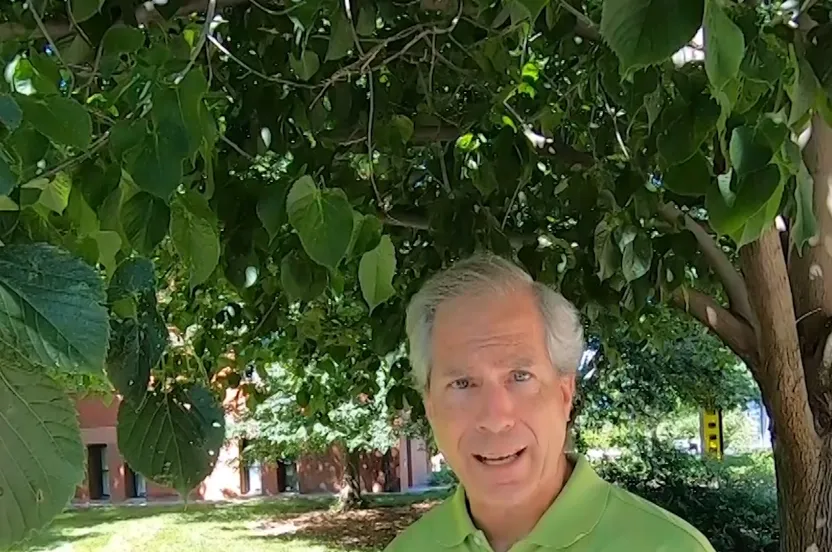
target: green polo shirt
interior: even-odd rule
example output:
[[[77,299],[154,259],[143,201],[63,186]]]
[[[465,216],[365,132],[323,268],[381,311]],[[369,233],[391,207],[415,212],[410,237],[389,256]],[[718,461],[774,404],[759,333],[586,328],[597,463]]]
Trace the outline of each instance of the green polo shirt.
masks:
[[[570,457],[575,464],[573,472],[564,488],[530,534],[511,548],[510,552],[529,552],[551,550],[564,550],[570,552],[715,552],[705,537],[683,520],[648,502],[601,479],[583,457]],[[464,491],[460,485],[454,495],[427,513],[402,533],[386,548],[386,552],[488,552],[492,550],[483,533],[475,527],[468,513]]]

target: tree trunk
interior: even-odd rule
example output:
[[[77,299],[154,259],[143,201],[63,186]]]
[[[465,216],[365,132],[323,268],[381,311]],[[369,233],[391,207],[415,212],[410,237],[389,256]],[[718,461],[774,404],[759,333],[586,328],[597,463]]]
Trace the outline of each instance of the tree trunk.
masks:
[[[752,307],[757,318],[757,350],[749,365],[760,387],[772,420],[772,437],[776,469],[782,552],[832,552],[832,337],[829,332],[832,325],[832,129],[817,116],[812,122],[812,137],[804,152],[805,161],[814,179],[814,203],[818,226],[818,239],[800,255],[775,228],[766,231],[759,240],[741,249],[740,257]]]
[[[337,507],[338,511],[344,511],[361,508],[365,506],[365,501],[361,494],[360,473],[360,465],[361,451],[347,451],[345,457],[345,465],[342,488],[339,494],[339,499]]]

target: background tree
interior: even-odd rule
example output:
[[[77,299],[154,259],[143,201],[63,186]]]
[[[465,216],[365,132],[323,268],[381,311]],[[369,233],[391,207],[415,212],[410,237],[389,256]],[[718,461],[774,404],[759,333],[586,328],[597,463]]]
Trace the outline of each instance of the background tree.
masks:
[[[320,364],[374,382],[373,362],[402,344],[403,305],[426,276],[478,247],[514,257],[542,281],[557,286],[580,307],[612,358],[612,330],[638,321],[645,306],[667,301],[696,317],[747,363],[772,417],[784,551],[832,548],[832,493],[827,328],[832,309],[825,279],[832,265],[826,243],[832,224],[827,205],[829,167],[829,5],[812,0],[793,10],[791,3],[714,0],[463,1],[398,3],[392,0],[276,2],[225,0],[139,5],[119,0],[44,0],[0,5],[0,49],[6,85],[0,99],[0,250],[0,401],[28,414],[0,420],[2,482],[3,543],[19,538],[60,510],[83,474],[80,440],[70,407],[42,368],[100,372],[105,366],[113,385],[127,397],[119,417],[120,448],[139,473],[187,492],[209,470],[222,435],[217,400],[191,371],[197,357],[250,354],[247,345],[276,334],[291,344],[301,365]],[[165,339],[166,309],[157,296],[171,266],[183,266],[190,297],[227,286],[236,292],[238,336],[220,332],[197,347]],[[181,445],[189,462],[176,462],[168,448],[147,445],[145,439]],[[331,309],[358,307],[347,332]]]
[[[276,364],[266,368],[267,379],[259,384],[266,398],[245,416],[233,433],[244,436],[250,443],[243,453],[249,458],[275,461],[288,458],[296,459],[305,454],[331,452],[334,444],[343,454],[344,470],[340,493],[339,510],[363,505],[361,482],[361,467],[362,453],[386,453],[398,444],[400,437],[412,430],[400,411],[394,407],[395,397],[388,395],[394,382],[390,371],[400,370],[401,366],[378,368],[376,384],[378,391],[371,396],[361,393],[356,396],[338,394],[331,397],[326,396],[337,387],[328,381],[329,372],[317,366],[307,366],[302,379]],[[321,401],[328,405],[324,408],[314,404]]]

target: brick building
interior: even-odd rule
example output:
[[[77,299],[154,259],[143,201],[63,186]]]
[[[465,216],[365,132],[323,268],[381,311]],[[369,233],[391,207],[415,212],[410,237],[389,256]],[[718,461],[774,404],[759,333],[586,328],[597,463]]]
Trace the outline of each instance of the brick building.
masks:
[[[227,441],[220,452],[215,469],[193,492],[191,499],[219,500],[249,496],[274,495],[284,492],[314,493],[339,491],[344,469],[344,452],[333,446],[327,454],[303,456],[295,460],[273,464],[261,464],[245,465],[241,460],[241,451],[244,445],[238,438]],[[77,502],[100,501],[120,502],[135,498],[151,500],[174,499],[178,497],[175,490],[153,484],[131,470],[120,454],[117,443],[116,424],[119,401],[117,397],[109,401],[96,397],[89,397],[76,400],[83,441],[87,449],[87,476],[84,484],[77,489],[75,497]],[[424,442],[402,438],[399,446],[385,454],[375,453],[363,455],[361,474],[362,489],[367,492],[398,491],[426,485],[430,472],[430,458]],[[233,416],[235,400],[230,394],[226,402],[227,417]]]

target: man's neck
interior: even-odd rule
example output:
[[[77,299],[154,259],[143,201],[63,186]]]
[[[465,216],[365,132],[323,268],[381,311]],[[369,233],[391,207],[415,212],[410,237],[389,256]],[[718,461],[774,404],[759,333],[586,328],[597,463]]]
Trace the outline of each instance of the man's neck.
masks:
[[[469,499],[470,512],[475,525],[483,531],[495,552],[507,552],[511,547],[529,534],[560,493],[571,475],[573,467],[569,460],[564,455],[560,460],[557,469],[556,476],[541,482],[540,488],[533,499],[524,504],[508,506],[504,508],[495,507],[493,504],[477,503]]]

